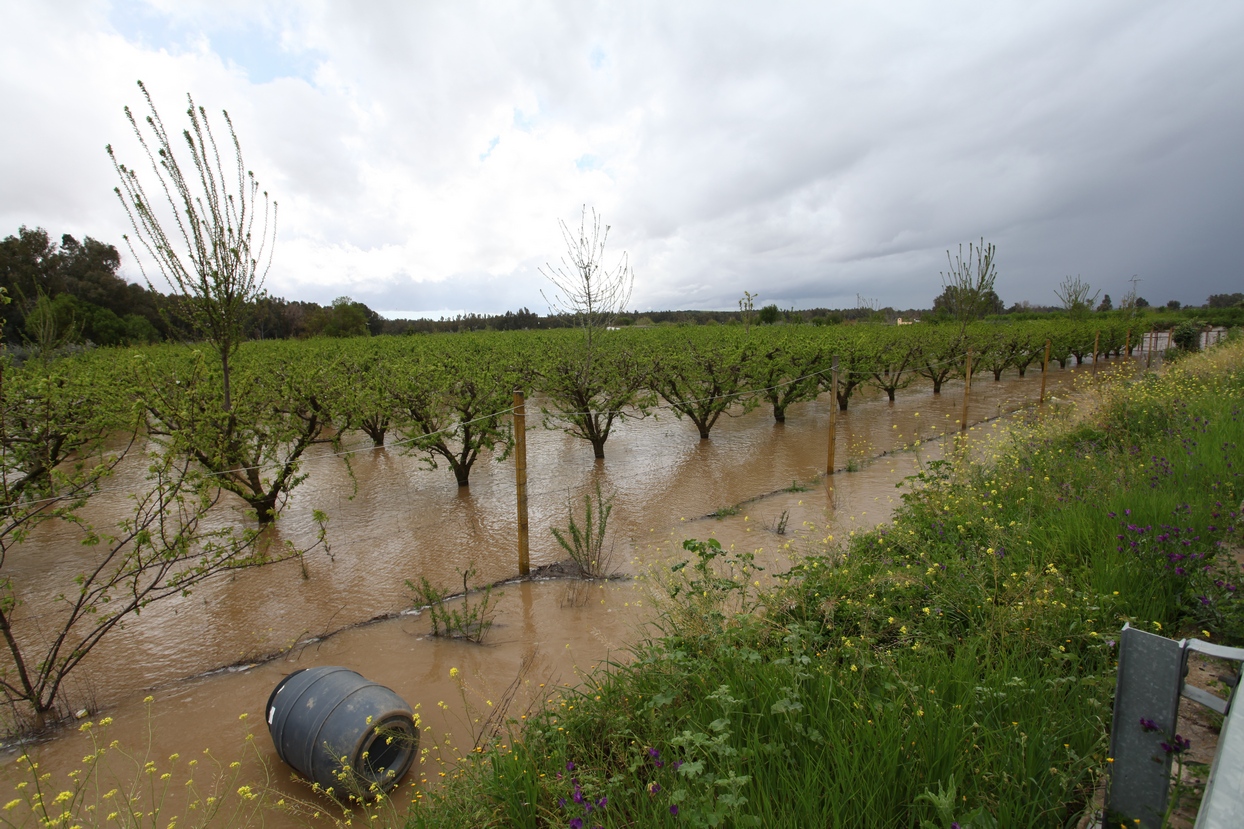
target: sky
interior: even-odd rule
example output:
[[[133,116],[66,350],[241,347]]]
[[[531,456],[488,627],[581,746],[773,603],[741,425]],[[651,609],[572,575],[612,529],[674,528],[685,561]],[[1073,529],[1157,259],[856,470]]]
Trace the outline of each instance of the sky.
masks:
[[[614,269],[624,251],[634,275],[632,309],[732,309],[747,290],[759,306],[927,308],[941,291],[948,253],[981,240],[996,245],[997,292],[1005,303],[1059,304],[1054,290],[1071,275],[1118,300],[1133,287],[1151,303],[1202,304],[1210,294],[1244,290],[1244,2],[1109,0],[1062,2],[647,2],[227,0],[0,0],[0,237],[26,226],[114,243],[123,254],[122,277],[141,283],[144,276],[121,236],[130,230],[105,145],[157,186],[123,110],[147,114],[136,80],[144,81],[170,131],[186,127],[186,95],[205,108],[220,138],[228,110],[248,167],[278,204],[278,239],[265,287],[274,295],[323,303],[348,295],[390,318],[548,309],[546,271],[566,254],[559,221],[576,231],[585,206],[610,227],[603,264]],[[157,269],[147,269],[155,287],[168,290]]]

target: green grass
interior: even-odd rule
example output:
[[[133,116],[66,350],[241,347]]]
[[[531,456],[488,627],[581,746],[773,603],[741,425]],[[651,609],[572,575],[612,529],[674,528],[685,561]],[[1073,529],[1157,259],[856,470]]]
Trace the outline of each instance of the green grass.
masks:
[[[982,461],[933,464],[908,485],[894,521],[841,547],[816,549],[766,592],[754,592],[747,559],[731,559],[711,542],[687,542],[697,560],[672,576],[658,636],[637,646],[632,661],[591,674],[580,688],[563,693],[505,742],[463,765],[448,785],[429,793],[410,815],[411,827],[436,826],[628,826],[915,826],[973,817],[972,826],[1066,826],[1084,812],[1106,764],[1118,631],[1125,622],[1171,635],[1205,629],[1215,642],[1244,642],[1238,573],[1226,551],[1240,542],[1241,444],[1244,440],[1244,349],[1234,344],[1182,362],[1160,378],[1108,384],[1094,416],[1080,421],[1052,416],[995,446]],[[930,797],[954,779],[957,801],[940,816]]]

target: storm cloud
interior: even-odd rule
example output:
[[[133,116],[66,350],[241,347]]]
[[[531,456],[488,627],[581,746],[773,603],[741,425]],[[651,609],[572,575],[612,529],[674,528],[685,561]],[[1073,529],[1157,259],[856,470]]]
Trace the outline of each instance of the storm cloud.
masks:
[[[947,250],[983,237],[998,246],[998,292],[1005,302],[1056,303],[1053,289],[1070,273],[1119,298],[1135,278],[1149,302],[1202,303],[1209,294],[1244,290],[1244,59],[1244,4],[1100,1],[1096,3],[513,3],[69,2],[6,2],[0,52],[0,97],[8,126],[0,134],[0,235],[24,225],[111,241],[123,249],[127,278],[142,279],[120,238],[128,230],[104,144],[133,164],[140,152],[121,110],[142,104],[135,80],[144,79],[167,123],[180,125],[187,91],[214,116],[228,108],[241,138],[248,166],[280,202],[280,236],[267,288],[275,294],[325,303],[346,294],[388,315],[544,310],[540,266],[561,256],[560,220],[574,223],[587,203],[610,225],[610,258],[627,251],[636,273],[633,305],[640,308],[731,308],[746,289],[782,307],[853,306],[858,295],[896,308],[927,307],[940,290]]]

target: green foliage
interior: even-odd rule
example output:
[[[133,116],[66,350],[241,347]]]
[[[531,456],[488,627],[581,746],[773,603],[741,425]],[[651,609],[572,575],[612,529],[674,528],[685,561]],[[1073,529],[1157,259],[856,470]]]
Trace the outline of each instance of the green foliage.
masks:
[[[89,341],[99,345],[137,344],[161,340],[159,309],[162,297],[137,285],[128,285],[116,274],[121,260],[116,248],[87,237],[82,243],[66,233],[58,246],[44,230],[21,227],[18,234],[0,241],[0,285],[14,301],[3,310],[4,338],[11,343],[21,343],[24,334],[37,344],[40,338],[32,334],[30,317],[46,303],[52,303],[58,328],[69,342]]]
[[[608,522],[613,506],[612,498],[604,499],[598,483],[595,491],[596,505],[594,510],[591,494],[584,495],[584,517],[581,524],[576,521],[573,505],[568,507],[568,528],[564,531],[556,527],[551,528],[551,532],[561,548],[569,555],[583,577],[596,579],[608,577],[611,573],[612,548],[606,549],[604,545]]]
[[[758,404],[756,398],[750,395],[750,368],[757,355],[758,345],[747,333],[728,328],[713,329],[696,328],[656,332],[659,336],[654,337],[655,367],[650,381],[653,387],[670,406],[678,418],[687,417],[695,424],[703,441],[709,439],[711,430],[721,416],[738,403],[746,410]]]
[[[1209,295],[1205,306],[1212,309],[1238,307],[1244,305],[1244,293],[1238,292],[1233,293]]]
[[[562,428],[566,433],[589,442],[597,459],[604,459],[604,447],[615,425],[630,417],[643,417],[653,400],[648,388],[651,372],[651,357],[642,338],[634,332],[600,331],[589,341],[579,332],[566,331],[540,334],[541,345],[529,343],[527,353],[531,355],[532,373],[552,405],[543,408],[547,428]]]
[[[1005,306],[994,290],[997,274],[995,259],[996,249],[992,243],[986,244],[982,238],[978,247],[970,243],[968,254],[964,258],[961,244],[956,258],[952,261],[947,249],[948,271],[941,274],[944,291],[934,302],[934,312],[948,315],[963,325],[992,313],[1001,313]]]
[[[1196,352],[1200,350],[1203,326],[1195,321],[1185,321],[1176,326],[1171,333],[1171,339],[1175,346],[1186,352]]]
[[[136,238],[124,237],[151,288],[143,257],[139,257],[135,243],[148,255],[179,299],[173,307],[195,333],[213,347],[221,363],[223,412],[232,408],[231,361],[248,332],[248,318],[257,299],[263,295],[263,282],[275,247],[276,205],[264,190],[260,204],[260,185],[244,163],[240,144],[227,112],[222,112],[233,147],[234,163],[227,172],[206,112],[187,95],[189,128],[182,131],[185,146],[179,156],[145,85],[137,82],[150,111],[144,122],[151,137],[142,129],[127,105],[124,112],[151,166],[151,173],[166,199],[151,198],[135,170],[118,161],[110,144],[106,149],[121,183],[114,190],[129,218]],[[173,218],[162,218],[155,212],[160,202],[166,202]],[[190,163],[184,170],[181,161],[188,153]],[[262,221],[256,236],[255,221],[262,213]]]
[[[818,396],[822,380],[820,373],[826,359],[825,340],[797,327],[785,327],[779,331],[772,333],[749,366],[751,384],[758,399],[771,404],[775,422],[784,424],[788,408],[797,403],[814,399]]]
[[[321,336],[333,338],[342,338],[368,336],[371,332],[369,326],[371,310],[365,305],[354,301],[347,295],[334,300],[331,306],[313,314],[307,325],[307,333],[313,336]]]
[[[215,478],[219,486],[243,499],[263,525],[275,521],[283,498],[306,478],[300,466],[306,450],[320,441],[338,441],[340,433],[325,437],[332,418],[327,404],[337,398],[333,388],[350,380],[337,368],[337,356],[327,350],[296,343],[274,341],[248,344],[238,350],[232,370],[240,381],[227,412],[220,409],[225,383],[222,363],[199,352],[169,346],[140,353],[130,365],[134,373],[131,380],[146,413],[148,431],[167,453],[190,457]]]
[[[1067,276],[1055,292],[1068,316],[1074,319],[1084,319],[1092,309],[1100,292],[1092,292],[1091,286],[1077,275],[1076,277]]]
[[[755,316],[755,300],[760,296],[749,291],[744,291],[744,296],[738,301],[739,311],[739,316],[744,325],[745,330],[749,331],[752,322]]]
[[[928,789],[916,798],[917,802],[926,802],[935,808],[942,829],[996,829],[998,823],[989,812],[980,806],[961,821],[955,821],[954,817],[959,812],[961,805],[956,798],[955,776],[951,773],[947,787],[943,788],[941,781],[937,782],[938,790],[936,796]],[[921,818],[920,829],[938,829],[937,824]]]
[[[463,582],[462,593],[454,595],[433,586],[425,576],[421,576],[418,583],[406,579],[405,584],[412,593],[416,606],[428,608],[432,622],[432,635],[465,639],[480,645],[493,623],[496,611],[491,584],[484,587],[478,600],[472,600],[469,580],[478,574],[473,565],[459,572]]]
[[[910,482],[893,522],[854,537],[845,547],[815,548],[772,588],[756,591],[748,562],[714,540],[686,540],[691,560],[676,566],[659,622],[661,637],[638,645],[629,659],[591,674],[475,762],[412,813],[411,826],[565,824],[574,818],[606,827],[699,825],[991,827],[1073,825],[1084,816],[1105,769],[1118,630],[1124,622],[1174,636],[1183,624],[1210,625],[1214,641],[1237,641],[1244,632],[1233,619],[1235,578],[1222,551],[1239,540],[1239,442],[1244,439],[1244,353],[1236,344],[1184,361],[1159,378],[1107,387],[1098,418],[1064,421],[1055,416],[977,459],[931,465]],[[1196,557],[1204,579],[1178,573],[1169,553]],[[1174,544],[1159,539],[1163,523],[1182,528]]]
[[[0,365],[0,516],[0,628],[8,658],[0,672],[0,690],[25,718],[22,725],[36,731],[73,708],[62,692],[66,679],[104,638],[151,603],[188,593],[199,583],[217,573],[266,563],[306,552],[264,538],[256,531],[207,521],[219,497],[218,481],[202,474],[177,452],[146,456],[147,474],[124,511],[111,524],[95,525],[86,520],[84,508],[102,490],[119,463],[144,460],[137,445],[141,413],[132,405],[136,391],[109,355],[91,354],[64,360],[33,359],[18,368],[6,359]],[[82,568],[71,583],[61,586],[57,602],[33,617],[22,609],[26,589],[18,567],[25,543],[33,534],[56,530],[83,545]]]
[[[450,466],[459,487],[468,487],[471,469],[482,452],[491,451],[498,462],[505,459],[513,445],[512,425],[509,418],[515,388],[519,386],[519,369],[506,349],[511,340],[502,334],[481,334],[469,339],[438,339],[396,361],[388,380],[388,391],[396,405],[394,425],[408,443],[410,452],[418,454],[430,469],[445,461]]]
[[[776,304],[771,304],[761,308],[757,313],[757,321],[762,325],[772,325],[778,322],[781,317],[781,312]]]

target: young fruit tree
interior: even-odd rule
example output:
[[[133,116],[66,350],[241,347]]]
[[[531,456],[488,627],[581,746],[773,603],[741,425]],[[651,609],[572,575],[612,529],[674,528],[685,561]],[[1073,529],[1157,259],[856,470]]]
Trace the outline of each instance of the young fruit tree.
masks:
[[[578,342],[561,341],[539,361],[536,370],[552,406],[544,410],[546,425],[591,442],[596,459],[604,459],[604,445],[616,424],[630,415],[642,414],[650,398],[644,391],[646,377],[638,342],[607,330],[611,322],[629,303],[635,277],[624,252],[612,271],[604,263],[609,226],[603,228],[594,208],[592,227],[587,227],[585,205],[577,233],[571,231],[564,221],[559,223],[567,250],[559,266],[548,265],[540,271],[556,287],[552,299],[545,295],[552,313],[570,318],[583,337]]]
[[[5,357],[0,363],[0,631],[7,659],[0,659],[0,690],[16,720],[7,725],[19,731],[39,731],[75,708],[66,696],[65,682],[104,638],[151,603],[187,594],[194,586],[220,572],[267,563],[307,551],[272,544],[257,530],[220,526],[206,520],[222,490],[186,458],[170,453],[143,454],[140,419],[130,404],[136,395],[117,381],[121,376],[108,359],[86,355],[57,361],[32,360],[19,367]],[[33,542],[51,537],[76,539],[77,544],[58,549],[57,555],[76,563],[77,576],[52,591],[32,585],[22,564],[47,548]],[[147,463],[146,479],[121,514],[92,504],[120,464]]]
[[[952,260],[947,249],[948,271],[942,273],[943,293],[935,300],[934,311],[943,310],[965,326],[969,322],[1003,310],[1003,304],[994,289],[997,273],[995,261],[996,249],[992,243],[986,244],[982,238],[978,247],[970,243],[968,254],[964,258],[961,244],[957,256]]]
[[[278,209],[244,163],[240,142],[228,113],[223,112],[230,143],[218,143],[205,110],[187,95],[189,125],[176,142],[164,124],[144,83],[138,82],[150,113],[140,123],[128,106],[124,110],[149,166],[154,186],[146,187],[137,170],[119,161],[111,144],[106,148],[121,183],[115,190],[135,233],[124,237],[150,286],[149,261],[174,291],[179,320],[207,345],[219,367],[218,383],[199,382],[193,409],[169,405],[168,395],[159,391],[182,392],[174,376],[148,378],[146,400],[151,430],[167,446],[193,458],[251,506],[260,525],[275,521],[280,500],[304,478],[297,473],[302,452],[320,437],[328,416],[316,398],[296,402],[293,414],[277,400],[261,402],[262,419],[238,410],[239,397],[255,397],[253,388],[239,395],[234,383],[239,353],[255,303],[264,296],[263,281],[273,259]],[[216,388],[205,401],[202,394]]]
[[[241,147],[228,112],[223,112],[233,150],[233,164],[226,165],[204,108],[187,95],[190,128],[181,132],[190,164],[184,169],[173,143],[144,83],[137,82],[151,112],[143,120],[151,134],[150,139],[128,106],[124,110],[159,186],[156,200],[151,198],[135,170],[118,161],[111,143],[106,148],[121,183],[114,189],[131,222],[135,236],[123,236],[153,291],[144,258],[138,254],[136,240],[180,299],[177,307],[195,334],[210,344],[220,359],[224,378],[222,408],[227,413],[231,407],[230,361],[245,338],[245,327],[254,302],[263,295],[263,282],[272,261],[276,232],[277,204],[268,197],[244,162]],[[163,211],[158,194],[163,192],[169,210]],[[256,235],[256,219],[263,220]]]

